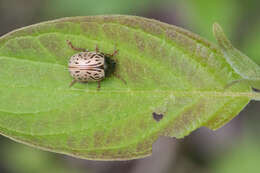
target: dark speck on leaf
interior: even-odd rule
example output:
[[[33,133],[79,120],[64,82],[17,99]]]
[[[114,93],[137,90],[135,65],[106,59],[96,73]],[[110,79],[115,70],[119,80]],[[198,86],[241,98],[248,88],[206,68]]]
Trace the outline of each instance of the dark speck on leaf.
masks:
[[[260,92],[260,89],[253,88],[251,89],[255,92]]]
[[[163,114],[159,114],[155,112],[152,113],[154,120],[156,120],[158,122],[163,118]]]

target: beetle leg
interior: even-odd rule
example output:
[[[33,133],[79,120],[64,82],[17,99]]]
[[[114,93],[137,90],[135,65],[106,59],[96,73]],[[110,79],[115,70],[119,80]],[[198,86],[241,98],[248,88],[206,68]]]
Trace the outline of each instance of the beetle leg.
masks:
[[[77,81],[76,79],[73,79],[69,86],[70,87],[74,85]]]
[[[114,51],[112,55],[110,56],[114,57],[119,51],[116,47],[117,47],[115,43],[114,50]]]
[[[87,52],[89,51],[83,48],[80,48],[74,47],[72,43],[70,42],[72,41],[66,40],[67,43],[73,50],[83,52]]]
[[[112,74],[117,78],[120,79],[126,86],[127,84],[127,83],[116,71]],[[118,63],[118,59],[113,59],[116,63],[117,65]]]
[[[127,83],[119,74],[115,73],[114,72],[114,76],[119,79],[126,85]]]
[[[104,56],[113,57],[120,51],[117,49],[116,48],[112,54],[104,54],[106,55]]]
[[[111,56],[113,57],[117,54],[119,50],[117,49],[116,48]]]
[[[98,81],[98,85],[97,90],[99,91],[101,87],[101,81]]]

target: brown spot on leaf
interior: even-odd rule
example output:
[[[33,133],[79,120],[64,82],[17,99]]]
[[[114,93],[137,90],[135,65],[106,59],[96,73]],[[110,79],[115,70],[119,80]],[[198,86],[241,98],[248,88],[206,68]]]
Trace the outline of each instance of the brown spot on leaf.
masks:
[[[138,24],[140,24],[139,27],[141,28],[146,32],[150,33],[154,35],[162,35],[163,33],[163,31],[161,27],[159,27],[161,26],[150,21],[152,20],[149,19],[143,19],[145,20],[141,20],[143,21]]]
[[[106,145],[119,145],[122,140],[123,140],[123,136],[118,133],[118,129],[114,128],[116,129],[112,129],[108,135],[106,137],[105,142],[106,140]],[[123,134],[126,135],[128,134]]]
[[[141,24],[138,24],[142,21],[139,21],[133,18],[127,18],[129,17],[122,19],[124,18],[122,18],[118,20],[119,23],[123,25],[127,25],[126,26],[135,28],[139,26]]]
[[[44,35],[40,37],[39,36],[39,40],[45,49],[47,49],[51,54],[55,55],[56,60],[62,63],[64,63],[64,61],[63,57],[67,57],[67,55],[64,50],[64,46],[60,43],[64,42],[64,40],[62,40],[62,38],[52,33],[53,34]]]
[[[67,23],[65,23],[59,22],[61,23],[55,23],[54,25],[55,29],[60,30],[67,30],[70,26],[71,28],[70,23],[65,22]]]
[[[89,136],[85,136],[84,138],[83,136],[80,142],[80,147],[85,147],[85,148],[89,147],[90,143],[90,137]]]
[[[104,23],[110,23],[115,21],[115,18],[113,17],[108,16],[104,16],[103,19]]]
[[[76,146],[76,138],[72,136],[69,136],[67,139],[67,146],[71,147],[72,148]]]
[[[135,33],[134,35],[137,47],[138,47],[140,51],[144,51],[145,47],[145,44],[143,39],[142,36],[141,38],[139,34]]]
[[[99,38],[100,36],[100,25],[98,23],[92,22],[84,22],[80,24],[81,29],[82,28],[84,35],[85,35],[91,38]]]
[[[117,32],[119,32],[117,28],[114,26],[110,24],[103,24],[103,28],[102,28],[106,37],[112,40],[116,40],[117,36]]]
[[[161,113],[162,114],[154,112],[152,113],[154,120],[156,120],[158,122],[162,119],[164,115]]]
[[[189,132],[188,128],[189,129],[195,129],[200,126],[202,122],[201,121],[200,119],[204,117],[206,113],[207,111],[208,113],[209,108],[207,105],[207,103],[211,102],[211,100],[206,98],[203,98],[196,104],[182,112],[181,114],[172,121],[172,125],[171,125],[166,129],[165,130],[164,135],[167,136],[174,136],[178,138],[183,137],[183,136],[188,134]]]
[[[228,122],[236,116],[239,112],[237,110],[231,109],[227,111],[226,109],[223,109],[219,111],[218,110],[217,114],[212,117],[203,125],[213,130],[215,130],[219,128]],[[234,107],[234,105],[246,105],[248,103],[248,99],[246,98],[240,100],[232,99],[228,101],[230,102],[226,103],[225,102],[225,107]]]
[[[158,137],[154,138],[154,137],[149,138],[151,139],[146,139],[146,140],[137,144],[136,148],[136,152],[140,153],[144,152],[147,153],[151,153],[152,151],[152,145],[154,142]]]
[[[102,147],[105,145],[103,142],[102,142],[105,137],[104,133],[105,135],[105,132],[103,131],[96,131],[94,135],[94,144],[95,148]]]

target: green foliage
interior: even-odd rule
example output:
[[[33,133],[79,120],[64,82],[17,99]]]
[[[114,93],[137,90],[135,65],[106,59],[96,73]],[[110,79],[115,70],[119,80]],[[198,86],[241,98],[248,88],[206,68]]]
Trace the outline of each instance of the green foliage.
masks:
[[[259,49],[260,41],[260,23],[259,21],[255,28],[250,29],[249,35],[246,38],[244,44],[244,51],[245,49],[248,53],[250,57],[252,57],[253,60],[259,65],[260,65],[260,53]]]
[[[259,88],[260,88],[260,67],[249,58],[241,52],[235,48],[234,48],[230,42],[226,37],[222,29],[218,24],[214,24],[213,31],[216,38],[223,53],[223,54],[227,61],[233,68],[236,72],[236,73],[240,74],[243,79],[248,81],[252,87]]]
[[[192,33],[183,29],[153,20],[131,16],[97,16],[95,17],[82,17],[68,18],[42,23],[24,28],[10,33],[0,38],[0,132],[4,135],[16,140],[42,149],[88,159],[105,160],[115,160],[139,158],[151,154],[152,150],[152,145],[159,136],[168,136],[182,138],[201,126],[217,129],[236,116],[251,99],[259,99],[259,94],[252,92],[250,84],[244,83],[238,83],[227,88],[224,87],[234,81],[243,79],[243,75],[247,70],[237,73],[236,68],[243,68],[238,65],[234,68],[221,49]],[[66,43],[67,39],[77,46],[94,50],[96,43],[104,53],[112,53],[115,45],[119,48],[117,73],[128,82],[126,86],[121,80],[114,77],[107,78],[101,84],[101,91],[96,91],[97,83],[78,83],[69,89],[69,84],[72,80],[67,69],[68,58],[75,53]],[[153,117],[153,112],[164,115],[160,121],[156,121]],[[243,64],[249,67],[260,68],[253,63]]]
[[[159,1],[153,0],[144,0],[140,1],[126,0],[122,1],[116,0],[101,0],[97,1],[93,0],[79,0],[75,1],[67,0],[52,0],[48,2],[48,6],[45,10],[46,15],[50,16],[50,17],[54,16],[58,16],[63,17],[66,15],[73,16],[78,15],[76,16],[83,15],[88,15],[109,14],[123,14],[136,13],[139,11],[141,12],[149,8],[150,6],[155,5],[160,3]]]
[[[1,162],[7,167],[10,172],[29,173],[37,172],[40,173],[47,173],[45,172],[52,173],[78,173],[82,172],[78,169],[72,168],[67,164],[66,166],[62,161],[64,160],[59,160],[55,157],[49,153],[40,151],[26,146],[16,144],[12,142],[8,142],[1,146],[2,152],[1,151],[2,158]],[[3,140],[0,141],[3,142]]]
[[[217,21],[221,23],[227,33],[232,36],[234,35],[235,29],[238,21],[241,19],[242,11],[239,3],[237,3],[237,0],[219,0],[215,1],[201,0],[191,1],[187,0],[184,0],[180,1],[176,1],[182,4],[182,10],[186,9],[185,10],[187,13],[182,14],[182,17],[186,15],[187,21],[187,25],[200,33],[200,35],[204,36],[211,40],[215,40],[210,30],[208,29],[213,25],[211,24]]]
[[[260,144],[258,139],[249,135],[248,134],[249,137],[244,138],[238,143],[234,144],[234,147],[230,150],[228,152],[222,153],[222,155],[216,159],[213,163],[211,167],[213,173],[227,173],[234,172],[239,173],[250,172],[259,172],[260,168],[259,161],[259,153],[260,155],[259,144]]]

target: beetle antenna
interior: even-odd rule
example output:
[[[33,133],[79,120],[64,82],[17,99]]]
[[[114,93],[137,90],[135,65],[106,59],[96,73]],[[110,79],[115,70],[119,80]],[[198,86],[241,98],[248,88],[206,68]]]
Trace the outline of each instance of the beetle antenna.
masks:
[[[70,48],[76,51],[84,52],[88,52],[88,50],[83,48],[78,48],[74,46],[73,45],[71,41],[67,40],[66,41]]]
[[[115,73],[114,72],[114,76],[119,79],[126,85],[127,85],[127,83],[119,74]]]
[[[96,48],[95,49],[97,54],[99,52],[99,48],[97,44],[96,45]]]

